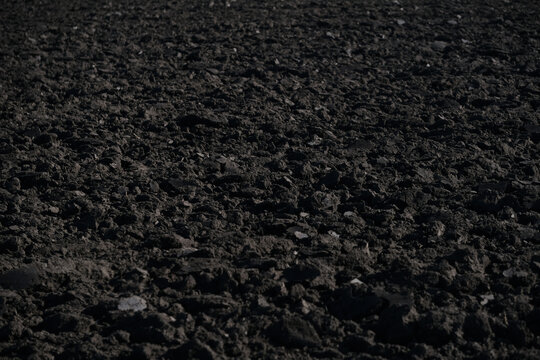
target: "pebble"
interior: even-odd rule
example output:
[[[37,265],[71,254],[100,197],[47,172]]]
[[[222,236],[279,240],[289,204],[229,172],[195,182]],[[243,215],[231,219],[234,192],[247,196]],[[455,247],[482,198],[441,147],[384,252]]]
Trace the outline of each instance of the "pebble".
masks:
[[[299,231],[295,231],[294,234],[296,238],[300,240],[305,239],[309,237],[310,236],[304,233]]]
[[[435,41],[431,43],[431,47],[433,50],[440,51],[444,51],[449,45],[447,42],[443,41]]]
[[[303,298],[300,303],[300,311],[305,315],[309,314],[311,311],[311,304],[306,301]]]
[[[402,19],[398,19],[397,18],[396,23],[401,26],[405,24],[406,22]]]
[[[58,207],[52,206],[50,207],[49,208],[49,212],[53,214],[57,214],[61,211],[60,210]]]
[[[148,185],[151,192],[155,193],[159,192],[160,188],[159,184],[155,181],[151,180]]]
[[[350,284],[359,285],[366,284],[357,278],[355,278],[351,280],[350,283]]]
[[[272,306],[268,303],[268,302],[264,296],[260,295],[257,298],[257,305],[262,308],[268,308]]]
[[[184,247],[186,248],[181,248],[179,251],[179,256],[186,256],[194,253],[198,251],[198,249],[196,248],[188,247]]]
[[[482,295],[480,296],[482,300],[480,303],[481,305],[485,305],[490,301],[494,300],[495,298],[493,294],[485,294],[487,295]]]
[[[123,311],[141,311],[146,309],[147,305],[146,300],[145,300],[137,295],[125,298],[121,298],[118,304],[118,310]]]
[[[340,237],[340,235],[334,231],[333,230],[329,230],[328,233],[331,236],[337,239],[341,238]]]
[[[507,278],[516,277],[525,277],[529,274],[527,272],[519,270],[517,270],[514,268],[510,268],[508,269],[503,271],[503,276]]]

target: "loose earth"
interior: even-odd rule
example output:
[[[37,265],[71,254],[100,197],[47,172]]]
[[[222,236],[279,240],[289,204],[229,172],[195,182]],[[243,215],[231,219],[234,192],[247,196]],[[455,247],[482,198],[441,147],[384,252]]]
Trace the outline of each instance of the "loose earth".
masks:
[[[0,359],[539,359],[540,351],[540,3],[522,0],[429,1],[425,0],[159,1],[3,0],[0,9]]]

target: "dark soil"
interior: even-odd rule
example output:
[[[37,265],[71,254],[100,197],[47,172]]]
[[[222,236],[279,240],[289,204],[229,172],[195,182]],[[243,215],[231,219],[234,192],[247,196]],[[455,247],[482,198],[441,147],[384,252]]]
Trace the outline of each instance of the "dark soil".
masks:
[[[540,7],[536,1],[382,1],[376,0],[210,1],[1,1],[0,16],[0,358],[13,359],[257,359],[361,358],[366,359],[536,359],[540,357]]]

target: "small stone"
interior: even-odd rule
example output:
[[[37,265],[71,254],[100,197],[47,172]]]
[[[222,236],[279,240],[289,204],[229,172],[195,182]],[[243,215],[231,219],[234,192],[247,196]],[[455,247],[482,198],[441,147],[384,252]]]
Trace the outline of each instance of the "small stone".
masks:
[[[406,22],[402,19],[398,19],[397,18],[396,23],[401,26],[405,24]]]
[[[197,248],[189,247],[184,247],[186,248],[181,248],[178,252],[179,256],[187,256],[194,253],[198,251],[198,249]]]
[[[291,286],[289,292],[289,296],[295,299],[301,299],[306,295],[306,291],[305,287],[301,284],[300,283],[296,283]]]
[[[368,256],[371,256],[369,247],[369,243],[368,242],[364,242],[362,251]]]
[[[485,305],[490,301],[494,300],[495,298],[493,294],[485,294],[487,295],[482,295],[480,296],[482,300],[480,303],[481,305]]]
[[[311,304],[306,301],[303,298],[300,303],[300,311],[305,315],[309,314],[311,311]]]
[[[264,296],[260,295],[259,295],[257,299],[257,305],[262,308],[268,308],[272,306],[268,303],[268,302]]]
[[[431,47],[433,50],[440,51],[444,51],[449,45],[447,42],[443,41],[435,41],[431,43]]]
[[[351,211],[347,211],[342,214],[346,217],[351,217],[355,216],[355,213]]]
[[[334,231],[333,230],[329,230],[328,233],[331,236],[337,239],[341,238],[340,237],[340,235]]]
[[[132,297],[125,298],[121,298],[118,304],[118,310],[125,311],[141,311],[147,308],[147,305],[146,300],[138,296],[130,296]]]
[[[149,183],[149,187],[151,192],[155,193],[159,192],[160,188],[158,183],[155,181],[150,181]]]
[[[427,230],[428,234],[438,238],[442,237],[445,234],[446,228],[445,224],[440,221],[436,220],[427,225],[428,229]]]
[[[515,221],[517,219],[517,215],[515,211],[510,207],[506,206],[504,206],[498,213],[499,218],[503,220],[511,221]]]
[[[187,208],[189,208],[193,206],[189,201],[183,200],[182,202],[181,200],[181,205]]]
[[[305,218],[309,216],[309,213],[304,212],[300,212],[300,217]]]
[[[49,212],[53,214],[57,214],[61,211],[60,210],[58,207],[52,206],[50,207],[49,208]]]
[[[305,239],[309,237],[310,236],[304,233],[299,231],[295,231],[294,234],[296,238],[300,240]]]
[[[350,283],[350,284],[357,285],[361,285],[366,284],[357,278],[355,278],[351,280]]]
[[[503,276],[507,278],[518,277],[527,277],[528,273],[524,271],[518,270],[517,270],[514,268],[510,268],[504,271],[503,272]]]

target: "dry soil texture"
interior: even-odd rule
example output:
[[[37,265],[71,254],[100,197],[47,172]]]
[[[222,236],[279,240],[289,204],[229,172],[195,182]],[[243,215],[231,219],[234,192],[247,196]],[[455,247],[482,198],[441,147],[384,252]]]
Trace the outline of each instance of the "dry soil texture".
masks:
[[[540,199],[540,3],[536,1],[376,1],[372,0],[210,1],[0,1],[0,357],[10,359],[349,359],[538,359],[540,355]]]

